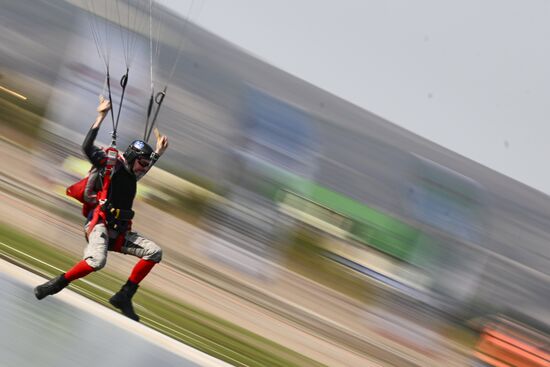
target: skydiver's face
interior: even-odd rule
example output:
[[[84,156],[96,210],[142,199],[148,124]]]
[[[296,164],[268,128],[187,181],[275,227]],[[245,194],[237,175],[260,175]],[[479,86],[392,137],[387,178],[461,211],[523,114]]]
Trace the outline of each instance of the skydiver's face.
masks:
[[[151,162],[149,159],[141,158],[137,157],[134,161],[132,169],[135,175],[139,175],[145,173]]]

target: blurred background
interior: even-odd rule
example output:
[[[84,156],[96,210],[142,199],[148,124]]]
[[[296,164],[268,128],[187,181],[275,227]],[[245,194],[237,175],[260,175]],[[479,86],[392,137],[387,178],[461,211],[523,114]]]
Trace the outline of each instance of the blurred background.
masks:
[[[373,114],[270,65],[158,4],[147,1],[19,1],[1,1],[0,64],[1,174],[0,257],[46,277],[67,269],[82,253],[85,243],[79,205],[64,195],[65,188],[85,175],[89,167],[79,147],[94,119],[98,95],[107,92],[105,74],[109,70],[115,117],[123,91],[118,81],[129,69],[118,129],[118,147],[122,150],[134,139],[143,137],[151,94],[154,108],[161,107],[155,126],[170,138],[170,148],[151,172],[140,183],[134,228],[160,245],[166,251],[162,264],[148,277],[136,299],[144,324],[231,364],[253,366],[502,366],[548,366],[550,310],[550,221],[548,196],[401,128]],[[18,328],[31,330],[41,323],[41,310],[32,297],[19,298],[18,308],[10,303],[15,290],[3,286],[2,323],[15,319],[0,335],[4,365],[36,365],[36,359],[25,359],[26,335]],[[113,253],[105,270],[73,285],[73,289],[106,306],[106,291],[118,288],[134,261]],[[116,365],[134,364],[135,345],[120,350]],[[46,361],[57,366],[73,364],[75,356],[63,353]],[[106,147],[110,142],[111,122],[106,120],[97,139]],[[80,356],[91,352],[98,337],[90,336]],[[51,351],[64,345],[54,340],[46,347]],[[167,86],[165,100],[158,94]]]

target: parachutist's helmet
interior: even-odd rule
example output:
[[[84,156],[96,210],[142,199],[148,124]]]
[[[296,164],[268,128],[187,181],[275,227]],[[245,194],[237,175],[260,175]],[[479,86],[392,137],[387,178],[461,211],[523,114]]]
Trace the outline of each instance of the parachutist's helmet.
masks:
[[[145,158],[150,159],[153,152],[152,147],[143,140],[136,140],[131,143],[123,154],[124,157],[129,167],[131,167],[136,158]]]

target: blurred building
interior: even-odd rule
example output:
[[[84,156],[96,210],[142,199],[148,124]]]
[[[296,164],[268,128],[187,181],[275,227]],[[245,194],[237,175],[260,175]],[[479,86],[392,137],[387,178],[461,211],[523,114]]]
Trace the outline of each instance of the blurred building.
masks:
[[[159,120],[159,129],[171,138],[171,148],[160,166],[178,175],[201,177],[229,200],[209,218],[227,231],[239,211],[234,205],[242,205],[260,214],[239,218],[238,228],[249,227],[238,248],[255,241],[268,244],[278,229],[274,220],[300,221],[334,239],[337,245],[324,248],[328,257],[351,269],[403,289],[403,293],[444,309],[499,311],[515,309],[547,323],[550,317],[547,306],[550,302],[550,197],[418,136],[348,102],[269,65],[192,23],[181,33],[182,18],[162,8],[163,25],[168,29],[159,63],[164,76],[178,54],[179,36],[185,41]],[[104,75],[85,22],[87,10],[63,0],[25,1],[3,3],[0,39],[2,84],[16,84],[47,107],[43,136],[61,157],[74,154],[92,121],[98,92],[103,88]],[[137,64],[129,79],[129,102],[121,120],[121,145],[142,133],[147,102],[147,35],[137,35]],[[392,265],[376,269],[376,259]],[[109,137],[105,134],[99,137],[106,143]]]

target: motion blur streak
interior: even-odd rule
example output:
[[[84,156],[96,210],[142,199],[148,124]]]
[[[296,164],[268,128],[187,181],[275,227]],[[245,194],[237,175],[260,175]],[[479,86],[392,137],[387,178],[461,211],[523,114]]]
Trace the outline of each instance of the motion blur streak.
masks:
[[[163,247],[163,261],[147,278],[136,300],[138,313],[145,313],[147,325],[231,364],[254,366],[462,366],[499,361],[518,366],[527,359],[547,363],[550,315],[550,198],[545,195],[422,138],[261,61],[190,22],[182,34],[182,18],[155,3],[153,21],[163,27],[155,73],[168,77],[182,39],[184,45],[156,124],[171,145],[156,167],[140,183],[133,227]],[[105,71],[88,27],[89,16],[111,33],[111,75],[118,80],[126,71],[116,16],[90,12],[78,2],[21,0],[1,3],[0,80],[12,92],[0,93],[0,241],[8,246],[0,248],[0,256],[48,277],[81,257],[84,246],[80,208],[64,195],[65,188],[85,175],[90,168],[79,148],[94,118],[98,94],[105,91]],[[0,364],[24,366],[38,363],[25,340],[32,333],[33,346],[60,366],[83,354],[100,359],[119,352],[121,336],[107,322],[73,309],[66,310],[56,295],[39,304],[18,280],[1,276],[1,322],[10,329],[0,328],[0,356],[11,356]],[[134,33],[135,50],[118,131],[120,148],[143,135],[150,95],[148,31]],[[89,278],[95,287],[80,283],[88,296],[101,303],[132,264],[127,257],[110,254],[107,268]],[[160,355],[128,340],[135,353],[120,354],[117,365],[153,362]],[[110,130],[102,127],[97,140],[110,143]],[[121,88],[113,81],[113,100],[120,100]],[[105,353],[97,353],[91,340],[99,340]],[[123,2],[135,10],[143,1]],[[50,356],[49,351],[63,350],[63,356]],[[94,0],[98,12],[104,0]],[[73,351],[63,343],[78,344]]]
[[[11,90],[6,88],[2,86],[0,86],[0,89],[14,96],[23,100],[27,100],[27,97],[24,96]]]

